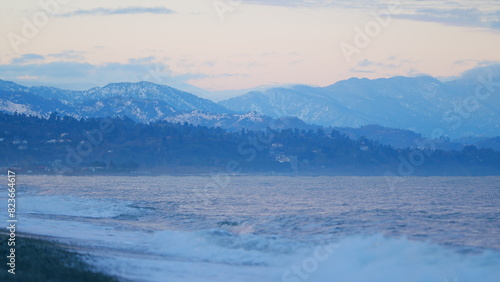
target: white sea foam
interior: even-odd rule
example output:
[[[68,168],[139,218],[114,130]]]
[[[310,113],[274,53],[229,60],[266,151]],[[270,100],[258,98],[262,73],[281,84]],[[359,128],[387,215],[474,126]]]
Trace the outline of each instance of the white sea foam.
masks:
[[[299,267],[301,274],[289,267],[290,272],[284,274],[282,282],[311,281],[423,281],[488,281],[497,281],[500,276],[500,254],[491,252],[475,254],[462,255],[444,247],[422,242],[411,241],[403,238],[388,238],[381,235],[373,235],[371,236],[360,236],[344,238],[338,242],[338,247],[326,261],[313,263],[311,257],[296,261],[294,265]]]
[[[407,281],[411,282],[438,281],[474,281],[491,282],[498,281],[500,260],[499,254],[490,252],[478,254],[461,255],[443,247],[420,242],[415,242],[404,239],[387,238],[380,235],[361,237],[352,237],[341,239],[331,253],[323,250],[320,261],[315,256],[315,247],[306,251],[302,250],[286,255],[270,252],[240,249],[229,249],[211,244],[204,237],[197,234],[177,234],[164,232],[159,236],[164,240],[151,242],[159,248],[154,252],[168,254],[168,256],[155,258],[126,256],[112,258],[103,256],[101,264],[107,267],[102,269],[116,275],[134,280],[159,281],[280,281],[287,282],[310,281]],[[248,264],[249,260],[257,265]]]
[[[57,196],[35,195],[25,195],[18,197],[18,207],[17,211],[20,215],[27,214],[59,215],[80,217],[99,218],[109,218],[116,217],[121,215],[130,214],[137,212],[136,208],[131,207],[129,202],[119,202],[107,200],[89,199],[72,196]]]
[[[248,234],[225,234],[212,230],[191,232],[183,231],[168,231],[146,232],[121,230],[101,225],[45,219],[31,218],[24,221],[29,227],[21,228],[22,231],[62,238],[70,242],[74,242],[96,256],[96,260],[88,261],[99,269],[110,274],[133,280],[146,281],[280,281],[287,282],[310,281],[439,281],[469,281],[496,282],[500,276],[500,254],[492,251],[477,253],[460,254],[453,250],[441,246],[399,238],[390,238],[379,235],[340,238],[333,249],[326,250],[324,245],[306,246],[278,238],[269,238]],[[66,230],[63,234],[59,233],[62,227]],[[316,251],[320,247],[320,257]]]
[[[135,281],[280,281],[285,282],[316,281],[410,281],[463,282],[467,281],[496,282],[500,276],[500,254],[494,250],[462,253],[457,250],[432,243],[378,235],[354,236],[341,235],[332,242],[333,233],[322,232],[314,233],[314,242],[293,239],[286,228],[303,228],[308,219],[306,215],[300,217],[293,214],[287,215],[287,223],[276,228],[277,221],[261,220],[257,214],[252,220],[259,222],[254,228],[244,228],[237,222],[218,226],[219,219],[209,222],[208,226],[221,228],[191,231],[181,230],[165,230],[134,228],[135,217],[146,212],[131,201],[118,201],[107,199],[89,199],[78,196],[38,195],[21,194],[18,199],[19,231],[29,233],[50,236],[77,246],[78,251],[94,255],[94,259],[87,261],[97,268],[107,273]],[[160,221],[169,219],[158,213],[148,219],[160,224],[154,225],[167,229],[169,225]],[[168,205],[164,210],[175,217],[177,210]],[[192,221],[196,223],[204,214],[193,214]],[[190,210],[181,210],[183,218],[190,215]],[[335,248],[324,249],[330,243],[335,243]],[[6,215],[2,212],[0,220],[4,221]],[[6,195],[0,195],[0,201],[4,201]],[[313,223],[306,231],[314,227]],[[162,206],[155,206],[158,211]],[[390,214],[383,214],[390,219]]]

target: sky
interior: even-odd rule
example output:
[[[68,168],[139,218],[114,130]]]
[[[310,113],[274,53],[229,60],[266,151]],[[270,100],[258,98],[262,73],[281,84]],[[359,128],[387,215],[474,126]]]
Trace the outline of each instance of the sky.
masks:
[[[27,0],[23,1],[5,0],[0,2],[0,79],[13,81],[23,85],[45,85],[77,90],[82,90],[115,82],[136,82],[144,80],[176,87],[215,99],[221,91],[248,89],[264,85],[303,84],[325,86],[352,77],[378,78],[382,77],[430,75],[443,80],[450,80],[473,68],[500,63],[500,1],[436,0],[382,1],[378,0],[327,1],[305,0],[185,0],[181,1],[159,0],[132,1],[128,0]]]

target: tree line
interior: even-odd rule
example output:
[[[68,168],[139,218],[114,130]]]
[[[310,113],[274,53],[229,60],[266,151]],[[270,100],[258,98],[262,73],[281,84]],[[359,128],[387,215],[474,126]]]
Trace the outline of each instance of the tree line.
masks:
[[[127,117],[77,119],[73,117],[52,114],[48,119],[18,114],[0,113],[0,167],[18,167],[23,169],[42,170],[46,173],[61,172],[65,173],[114,171],[127,172],[139,170],[198,172],[222,169],[238,163],[237,172],[283,172],[287,173],[381,175],[391,172],[396,175],[402,161],[413,157],[415,149],[396,149],[362,137],[354,141],[336,131],[287,129],[256,131],[242,129],[238,132],[230,132],[218,127],[207,127],[161,121],[149,124],[138,123]],[[500,153],[491,149],[479,149],[473,146],[468,146],[459,151],[452,151],[420,149],[426,157],[411,174],[420,175],[473,175],[500,174]]]

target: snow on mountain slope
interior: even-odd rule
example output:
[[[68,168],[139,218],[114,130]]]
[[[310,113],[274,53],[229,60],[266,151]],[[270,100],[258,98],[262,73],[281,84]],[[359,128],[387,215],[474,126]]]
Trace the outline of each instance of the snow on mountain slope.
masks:
[[[296,116],[306,122],[325,126],[350,127],[356,127],[372,124],[378,124],[384,126],[412,130],[430,136],[435,129],[440,128],[448,135],[455,137],[466,135],[486,135],[491,136],[500,135],[500,101],[497,97],[478,105],[478,109],[464,115],[459,109],[464,107],[473,96],[477,83],[457,86],[452,83],[443,83],[432,77],[425,76],[421,77],[397,77],[373,80],[353,78],[335,83],[326,87],[312,87],[300,85],[289,88],[274,88],[263,91],[251,92],[245,95],[219,102],[225,107],[238,112],[254,111],[271,117],[290,116]],[[491,106],[492,101],[496,106]]]
[[[232,131],[240,131],[241,129],[254,130],[266,130],[266,128],[281,129],[293,128],[304,129],[316,129],[320,127],[309,125],[295,117],[282,117],[275,119],[254,112],[250,112],[243,114],[222,113],[222,114],[193,111],[194,112],[184,113],[168,117],[165,120],[172,123],[185,123],[209,127],[220,127]]]
[[[114,83],[101,87],[97,87],[84,91],[74,91],[42,86],[36,87],[26,87],[7,81],[0,80],[0,110],[8,112],[28,113],[42,116],[46,116],[54,112],[75,117],[91,117],[122,116],[126,115],[137,121],[144,122],[150,122],[162,119],[167,116],[183,112],[200,111],[218,113],[231,113],[227,109],[209,100],[166,86],[147,82],[131,83]]]
[[[500,69],[489,69],[481,74],[475,72],[454,81],[445,83],[429,76],[415,77],[396,77],[374,80],[353,78],[335,83],[326,87],[314,87],[303,85],[271,88],[260,91],[252,91],[244,95],[216,103],[168,86],[148,82],[128,83],[112,83],[102,87],[97,87],[84,91],[74,91],[42,86],[34,87],[25,87],[12,82],[0,80],[0,110],[8,112],[19,112],[43,116],[55,112],[75,117],[88,117],[127,116],[139,122],[151,122],[168,118],[176,121],[211,126],[222,126],[228,128],[238,128],[265,123],[267,118],[294,117],[310,124],[339,127],[357,127],[374,124],[394,128],[411,130],[430,137],[436,128],[452,138],[470,135],[496,136],[500,135],[500,95],[492,92],[486,99],[477,99],[476,88],[483,83],[477,80],[479,76],[487,83],[486,90],[494,89],[500,79]],[[252,116],[244,116],[250,112]]]

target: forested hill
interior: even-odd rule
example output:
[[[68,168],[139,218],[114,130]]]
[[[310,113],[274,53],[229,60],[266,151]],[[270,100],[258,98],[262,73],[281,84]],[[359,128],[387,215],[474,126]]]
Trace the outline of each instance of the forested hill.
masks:
[[[330,132],[293,129],[277,130],[228,132],[220,128],[210,128],[186,124],[175,124],[162,121],[146,125],[127,118],[97,119],[93,118],[77,120],[71,117],[60,117],[54,114],[48,119],[22,115],[0,113],[0,167],[15,167],[28,173],[121,173],[150,171],[157,173],[185,172],[192,173],[206,173],[222,171],[229,173],[250,172],[352,175],[471,175],[500,174],[500,153],[489,149],[479,149],[469,146],[460,151],[449,151],[433,150],[433,143],[423,144],[422,148],[397,150],[363,138],[352,140],[334,130]]]

